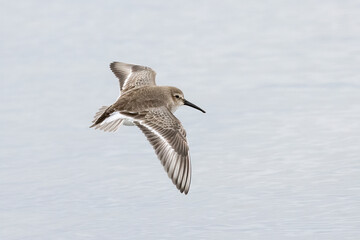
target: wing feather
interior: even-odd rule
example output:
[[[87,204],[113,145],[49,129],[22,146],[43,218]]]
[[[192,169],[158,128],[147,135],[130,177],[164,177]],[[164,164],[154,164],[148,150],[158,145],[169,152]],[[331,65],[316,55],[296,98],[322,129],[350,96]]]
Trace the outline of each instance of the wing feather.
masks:
[[[158,157],[172,181],[181,192],[188,193],[190,187],[191,177],[191,165],[188,146],[186,138],[186,133],[179,120],[165,107],[164,107],[150,109],[146,114],[140,114],[139,117],[134,122],[143,132],[153,147]]]
[[[156,85],[155,80],[156,72],[149,67],[118,62],[114,62],[110,64],[111,70],[116,76],[119,80],[120,86],[120,91],[125,92],[131,89],[138,87],[149,85]]]

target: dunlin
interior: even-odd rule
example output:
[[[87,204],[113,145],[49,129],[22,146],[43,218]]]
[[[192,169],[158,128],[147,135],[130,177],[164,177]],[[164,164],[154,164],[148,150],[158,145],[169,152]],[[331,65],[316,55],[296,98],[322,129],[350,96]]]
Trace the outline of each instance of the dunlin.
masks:
[[[99,109],[94,118],[92,127],[106,131],[115,131],[122,125],[132,126],[135,125],[141,129],[154,149],[169,177],[179,190],[183,193],[187,194],[190,188],[191,176],[191,166],[188,143],[187,144],[186,133],[179,120],[173,114],[179,106],[185,105],[190,106],[205,113],[201,108],[186,100],[182,91],[176,87],[164,86],[156,86],[155,80],[156,72],[148,67],[118,62],[114,62],[110,64],[110,68],[119,80],[120,84],[120,95],[116,102],[110,106],[104,106]]]

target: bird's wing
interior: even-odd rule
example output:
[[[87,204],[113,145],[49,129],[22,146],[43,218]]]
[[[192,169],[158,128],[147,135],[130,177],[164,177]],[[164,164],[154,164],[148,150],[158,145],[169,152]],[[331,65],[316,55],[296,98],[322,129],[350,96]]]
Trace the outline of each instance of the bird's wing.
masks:
[[[154,71],[150,68],[145,66],[135,65],[119,62],[114,62],[110,64],[110,67],[112,71],[116,76],[119,80],[120,86],[120,92],[124,92],[136,87],[148,85],[156,85],[155,80],[156,72]]]
[[[153,108],[148,111],[139,114],[135,116],[130,113],[131,117],[134,117],[134,122],[143,132],[153,147],[157,155],[172,181],[181,192],[188,193],[190,187],[191,177],[191,164],[190,160],[189,149],[186,138],[186,133],[179,120],[165,107],[161,107],[157,108]]]

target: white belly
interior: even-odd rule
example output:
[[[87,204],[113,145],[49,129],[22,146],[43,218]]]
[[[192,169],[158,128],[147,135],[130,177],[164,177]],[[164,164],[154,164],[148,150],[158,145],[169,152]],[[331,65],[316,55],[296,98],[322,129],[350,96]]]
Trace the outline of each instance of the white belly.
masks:
[[[135,125],[132,120],[128,119],[124,119],[124,120],[122,124],[126,126],[134,126]]]
[[[123,119],[123,123],[122,121],[121,125],[130,126],[134,126],[133,119],[123,115],[118,112],[114,112],[100,124],[100,125],[115,121],[115,120],[122,119]]]

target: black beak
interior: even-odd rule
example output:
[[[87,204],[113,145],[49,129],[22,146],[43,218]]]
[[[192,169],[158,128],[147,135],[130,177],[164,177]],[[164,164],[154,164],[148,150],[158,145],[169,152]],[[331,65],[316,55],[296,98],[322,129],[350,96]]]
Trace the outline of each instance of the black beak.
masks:
[[[199,107],[192,103],[184,99],[184,105],[186,105],[192,107],[201,111],[204,113],[207,113]]]

